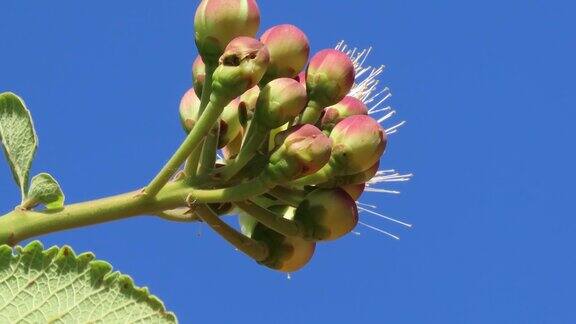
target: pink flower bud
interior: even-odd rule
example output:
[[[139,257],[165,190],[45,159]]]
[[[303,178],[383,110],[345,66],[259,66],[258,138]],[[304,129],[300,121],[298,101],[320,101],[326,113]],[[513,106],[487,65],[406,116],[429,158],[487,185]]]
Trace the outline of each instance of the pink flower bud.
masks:
[[[263,87],[258,98],[257,105],[254,118],[259,124],[264,126],[268,129],[273,129],[279,127],[288,122],[292,119],[298,116],[305,107],[307,102],[306,92],[303,86],[295,80],[288,78],[280,78],[273,80]]]
[[[205,69],[205,65],[200,56],[197,56],[197,57],[194,62],[192,67],[193,79],[193,84],[196,95],[200,98],[202,95],[206,72]]]
[[[312,123],[316,122],[323,108],[337,103],[345,97],[351,89],[354,83],[355,73],[353,64],[346,54],[334,49],[326,49],[317,53],[311,60],[306,71],[306,84],[309,100],[308,106],[302,118],[303,122]]]
[[[378,123],[370,117],[365,115],[354,115],[346,118],[338,123],[333,129],[330,136],[333,142],[333,146],[332,155],[330,161],[330,166],[335,170],[337,175],[347,175],[359,173],[371,167],[378,162],[385,149],[387,141],[386,134]]]
[[[363,193],[365,188],[365,183],[360,183],[362,184],[355,184],[343,186],[342,185],[341,189],[347,192],[354,201],[358,200]]]
[[[293,25],[287,24],[283,24],[268,29],[260,38],[261,42],[267,46],[270,53],[270,65],[262,81],[266,83],[274,79],[284,77],[291,78],[296,76],[304,67],[308,59],[310,49],[308,40],[306,36],[300,29]]]
[[[187,91],[184,95],[181,100],[179,109],[180,115],[181,123],[184,129],[187,133],[191,130],[195,123],[200,105],[200,100],[196,95],[193,88]]]
[[[334,105],[324,109],[324,114],[321,120],[321,126],[322,130],[329,132],[333,129],[335,125],[347,117],[355,115],[368,115],[368,109],[366,105],[360,100],[354,97],[350,96],[346,96],[341,101]]]
[[[255,0],[203,0],[198,7],[195,16],[194,22],[196,46],[205,63],[212,65],[216,65],[217,61],[230,41],[239,36],[245,36],[254,37],[259,27],[260,21],[260,16],[259,9]]]
[[[347,192],[339,188],[333,189],[317,189],[309,193],[296,209],[294,220],[303,224],[306,231],[306,237],[310,239],[319,240],[334,240],[339,238],[350,232],[357,225],[358,219],[358,210],[355,202]]]
[[[305,124],[293,127],[281,133],[276,136],[276,142],[281,144],[275,152],[271,155],[267,171],[270,177],[278,182],[293,180],[318,171],[327,163],[330,158],[331,146],[331,140],[313,125]]]
[[[237,37],[229,43],[219,61],[219,65],[213,74],[212,95],[219,100],[231,101],[259,83],[269,63],[269,53],[266,47],[256,39],[248,37]]]
[[[298,237],[290,237],[284,236],[268,228],[254,220],[250,215],[242,215],[239,219],[242,231],[245,235],[257,241],[265,243],[269,251],[269,257],[260,263],[272,269],[284,272],[294,272],[304,267],[310,261],[314,254],[316,242],[308,241]]]

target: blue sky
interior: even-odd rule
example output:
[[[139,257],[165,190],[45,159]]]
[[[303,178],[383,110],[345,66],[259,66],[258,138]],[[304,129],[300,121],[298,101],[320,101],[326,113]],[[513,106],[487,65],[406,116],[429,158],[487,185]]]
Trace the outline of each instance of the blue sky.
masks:
[[[197,224],[171,224],[148,216],[42,237],[44,244],[70,244],[78,251],[91,250],[123,272],[131,274],[139,285],[147,285],[186,323],[574,323],[575,260],[574,179],[574,78],[575,72],[574,3],[567,1],[461,1],[451,0],[261,1],[262,31],[278,23],[294,23],[309,35],[314,50],[330,47],[343,38],[356,47],[375,47],[368,63],[388,65],[381,81],[394,92],[391,103],[408,123],[392,139],[381,166],[416,173],[412,182],[398,186],[401,196],[364,195],[363,201],[380,205],[381,212],[414,223],[412,231],[364,214],[364,221],[400,235],[400,242],[360,227],[361,234],[319,246],[313,262],[288,281],[284,275],[261,267],[237,252],[206,228]],[[0,6],[0,91],[11,90],[23,96],[32,112],[41,143],[33,171],[47,171],[58,177],[71,203],[136,189],[150,179],[184,138],[176,115],[180,97],[191,84],[190,67],[196,55],[192,26],[196,1],[38,1],[3,0]],[[0,168],[0,207],[8,212],[20,199],[7,168]]]

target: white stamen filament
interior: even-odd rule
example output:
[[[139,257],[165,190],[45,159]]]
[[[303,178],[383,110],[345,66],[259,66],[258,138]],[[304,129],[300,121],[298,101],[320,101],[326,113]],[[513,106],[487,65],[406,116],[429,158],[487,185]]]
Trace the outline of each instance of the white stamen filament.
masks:
[[[406,227],[411,228],[413,224],[409,224],[399,220],[389,217],[379,213],[366,208],[360,207],[359,205],[358,209],[361,211],[363,211],[374,215],[393,222],[397,223]]]
[[[365,223],[360,221],[358,223],[363,226],[364,226],[373,230],[381,233],[391,237],[397,240],[400,240],[400,237],[397,236],[381,229]]]

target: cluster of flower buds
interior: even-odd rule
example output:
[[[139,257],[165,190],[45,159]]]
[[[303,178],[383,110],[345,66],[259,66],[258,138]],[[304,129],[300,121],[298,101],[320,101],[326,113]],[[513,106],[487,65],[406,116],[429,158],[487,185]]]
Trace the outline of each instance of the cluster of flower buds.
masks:
[[[195,209],[198,216],[239,249],[266,266],[280,271],[291,272],[300,269],[311,259],[317,242],[335,240],[351,232],[358,223],[358,210],[356,202],[365,189],[365,185],[376,173],[387,143],[386,133],[377,121],[368,115],[369,110],[364,102],[351,94],[355,79],[355,65],[349,56],[337,49],[323,49],[311,57],[307,35],[295,26],[286,24],[272,27],[257,37],[260,20],[259,8],[254,0],[203,0],[197,10],[194,23],[196,44],[199,54],[193,65],[193,87],[184,94],[180,106],[181,121],[186,132],[206,131],[218,124],[218,147],[222,157],[202,180],[201,186],[191,194],[192,201],[205,207]],[[215,219],[222,213],[213,208],[222,204],[233,205],[232,213],[240,214],[241,232]]]

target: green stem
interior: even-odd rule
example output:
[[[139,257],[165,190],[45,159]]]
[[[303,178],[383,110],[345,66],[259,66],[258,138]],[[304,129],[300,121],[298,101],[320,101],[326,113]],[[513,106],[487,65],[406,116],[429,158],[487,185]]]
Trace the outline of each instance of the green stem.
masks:
[[[161,213],[164,211],[188,206],[188,200],[193,199],[199,203],[228,202],[248,199],[250,196],[264,193],[274,186],[270,181],[260,179],[231,188],[204,190],[190,187],[185,180],[167,184],[154,198],[144,195],[139,191],[132,192],[110,197],[86,202],[69,205],[58,211],[33,211],[17,209],[0,217],[0,244],[15,244],[26,239],[54,232],[108,222],[145,214],[158,215],[169,220],[177,220],[171,215]],[[178,216],[178,222],[185,219]]]
[[[235,203],[236,206],[254,218],[267,227],[285,236],[302,236],[301,228],[297,222],[285,218],[269,210],[249,201],[241,201]]]
[[[305,192],[303,191],[291,189],[281,186],[277,186],[269,192],[272,196],[291,206],[296,207],[299,205],[302,200],[304,200]]]
[[[298,179],[294,180],[289,183],[289,186],[298,187],[302,187],[304,186],[318,184],[326,182],[330,180],[330,178],[334,176],[332,167],[327,163],[322,169],[315,173]]]
[[[301,118],[299,122],[301,124],[310,124],[314,125],[319,119],[321,115],[322,111],[324,107],[321,107],[314,102],[310,101],[302,114]]]
[[[216,157],[216,153],[218,149],[219,134],[220,130],[220,126],[218,120],[213,126],[205,141],[203,145],[200,159],[200,163],[198,169],[198,175],[200,176],[209,174],[213,169],[215,165]]]
[[[199,120],[200,117],[205,110],[209,102],[212,91],[212,80],[214,71],[216,67],[215,65],[206,65],[205,72],[205,79],[204,83],[201,97],[201,101],[196,120]],[[198,148],[191,153],[185,166],[185,174],[189,177],[187,178],[192,178],[196,176],[198,171],[198,166],[202,149]]]
[[[219,169],[218,173],[222,181],[227,181],[239,172],[253,157],[264,141],[268,130],[261,126],[253,119],[247,130],[244,141],[238,154],[235,159],[225,166]]]
[[[163,188],[170,179],[171,176],[178,170],[180,166],[201,143],[219,117],[227,103],[219,100],[213,94],[206,109],[184,141],[165,165],[145,189],[146,196],[153,197]]]
[[[269,255],[269,251],[267,245],[252,239],[244,235],[233,228],[220,219],[218,215],[211,210],[208,206],[202,204],[194,207],[199,217],[210,226],[213,230],[219,234],[230,243],[244,253],[259,262],[266,260]]]

